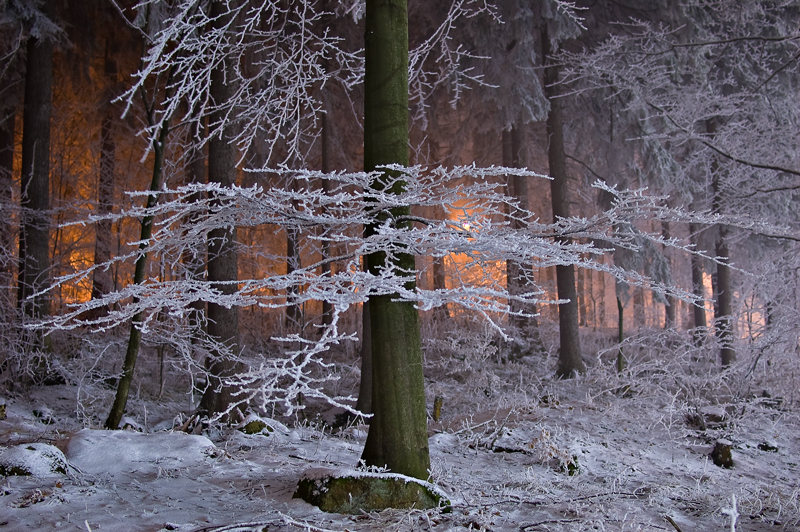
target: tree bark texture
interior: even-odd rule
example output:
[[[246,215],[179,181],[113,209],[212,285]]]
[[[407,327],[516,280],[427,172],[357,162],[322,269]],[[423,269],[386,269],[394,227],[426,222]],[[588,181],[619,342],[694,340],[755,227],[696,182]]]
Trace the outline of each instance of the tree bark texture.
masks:
[[[519,126],[514,125],[510,130],[502,131],[503,165],[507,167],[519,168],[523,166],[522,158],[523,140]],[[506,261],[507,289],[510,295],[518,295],[522,293],[527,282],[525,278],[523,269],[525,266],[514,260]],[[528,201],[527,178],[513,175],[508,177],[506,188],[507,195],[517,201],[520,209],[527,210],[529,206]],[[520,302],[512,299],[509,304],[511,312],[509,324],[518,330],[523,330],[527,323],[527,318],[513,314],[526,310]],[[510,212],[511,217],[510,224],[513,229],[520,229],[522,224],[517,218],[519,213]]]
[[[118,429],[124,414],[141,343],[141,331],[140,326],[144,317],[141,311],[132,318],[125,358],[123,362],[122,374],[118,383],[114,402],[105,423],[105,428],[112,430]],[[151,209],[157,202],[157,193],[161,187],[163,168],[164,148],[168,135],[169,129],[168,124],[164,123],[161,128],[158,139],[153,141],[154,157],[153,170],[149,193],[146,205],[147,209]],[[146,241],[150,239],[152,232],[153,216],[145,216],[141,223],[140,242],[135,268],[133,283],[140,284],[144,282],[148,258]],[[134,304],[139,300],[134,299]]]
[[[12,189],[13,185],[14,133],[16,118],[16,113],[14,109],[9,109],[7,117],[0,127],[0,206],[6,206],[11,207],[13,199]],[[13,286],[13,278],[14,270],[12,260],[12,246],[14,242],[11,220],[5,215],[0,222],[0,251],[3,255],[0,259],[0,286],[4,293],[2,299],[8,302],[13,309],[13,293],[7,293],[7,288]]]
[[[197,145],[205,136],[204,122],[202,120],[194,125],[192,138],[195,144],[191,147],[185,180],[185,184],[206,184],[206,156],[203,148]],[[192,355],[195,360],[200,360],[198,353],[201,349],[203,337],[206,333],[204,318],[207,314],[205,301],[198,299],[190,304],[190,313],[188,317],[188,323],[192,348]],[[187,279],[198,280],[203,279],[206,268],[207,249],[202,252],[193,253],[189,250],[184,252],[181,259],[186,271]],[[189,216],[185,222],[189,225],[194,225],[200,214],[194,214]],[[202,200],[201,193],[195,193],[189,199],[192,203]]]
[[[692,335],[696,346],[704,342],[707,325],[705,306],[693,305],[694,328]],[[691,263],[692,289],[693,294],[699,298],[703,298],[704,296],[702,259],[693,253],[690,258]],[[689,229],[691,235],[690,240],[692,244],[696,245],[697,240],[696,235],[699,229],[694,224],[690,224]]]
[[[296,286],[291,286],[287,288],[287,303],[285,321],[286,329],[291,332],[300,334],[302,336],[304,332],[303,314],[302,307],[297,303],[300,287]],[[287,275],[299,269],[301,266],[299,247],[300,243],[300,230],[295,227],[286,227],[286,242],[287,254],[286,252]]]
[[[114,199],[116,147],[112,130],[113,122],[112,110],[108,109],[102,119],[101,132],[101,146],[97,194],[97,215],[104,216],[112,212]],[[111,256],[112,238],[112,219],[101,219],[94,224],[96,229],[94,260],[95,269],[93,270],[91,299],[99,299],[113,290],[113,281],[110,268],[101,266],[110,262]],[[104,308],[97,308],[93,314],[95,318],[105,314],[110,309]]]
[[[238,259],[236,249],[236,227],[211,229],[208,236],[208,280],[213,289],[224,295],[234,294],[238,288],[235,282],[238,278]],[[233,399],[234,388],[223,383],[236,372],[235,363],[220,352],[213,354],[207,365],[209,381],[200,403],[200,409],[209,415],[223,414],[227,410]],[[221,136],[216,134],[209,140],[208,161],[208,181],[228,188],[236,182],[236,159],[237,149],[231,140],[231,127],[226,125]],[[237,353],[239,336],[238,307],[229,308],[214,302],[208,302],[207,329],[210,337],[226,346],[233,355]],[[221,104],[228,101],[232,96],[234,88],[225,82],[232,77],[232,66],[226,60],[223,66],[212,71],[210,93],[212,100]],[[211,16],[220,29],[226,22],[219,18],[223,13],[222,2],[214,1],[211,7]],[[213,113],[210,117],[210,127],[225,119],[222,113]]]
[[[620,373],[624,370],[625,366],[624,352],[623,351],[622,344],[624,340],[624,307],[620,298],[617,295],[616,299],[618,315],[618,322],[617,339],[619,346],[617,357],[616,366],[617,372]]]
[[[731,269],[729,265],[729,250],[727,242],[728,230],[724,225],[719,225],[715,248],[716,256],[720,259],[717,264],[716,287],[717,304],[715,308],[715,322],[716,334],[721,344],[720,356],[722,365],[729,366],[735,361],[736,355],[733,345],[733,295],[731,276]],[[714,212],[717,214],[721,213],[720,183],[718,173],[718,165],[714,164],[711,170],[715,172],[712,182],[714,197]]]
[[[420,330],[418,312],[412,303],[394,301],[395,295],[370,296],[369,304],[373,367],[372,420],[362,457],[368,465],[387,466],[391,471],[427,480],[430,463],[428,444]],[[408,29],[407,4],[405,0],[367,0],[365,23],[365,171],[371,171],[381,164],[396,163],[408,166]],[[386,266],[387,256],[382,252],[367,256],[367,267],[376,275]],[[400,267],[413,271],[415,267],[414,255],[400,254],[396,259]],[[385,179],[378,179],[372,186],[386,189]],[[407,207],[392,212],[394,216],[406,214],[411,210]],[[402,184],[396,182],[394,191],[398,192]],[[367,235],[373,231],[373,227],[366,227]],[[414,279],[410,277],[408,283],[413,287]]]
[[[104,63],[105,81],[107,85],[102,108],[103,115],[101,125],[99,168],[97,194],[97,214],[101,216],[109,215],[112,211],[114,200],[116,165],[116,147],[113,128],[116,113],[114,107],[111,103],[115,96],[113,88],[116,84],[117,74],[116,63],[109,54],[110,46],[106,44]],[[95,227],[96,231],[94,261],[95,269],[93,273],[91,299],[98,299],[114,290],[111,268],[100,266],[110,262],[113,239],[112,230],[112,219],[103,219],[96,222]],[[99,317],[108,312],[109,308],[97,308],[94,313],[94,317]]]
[[[568,181],[566,159],[564,148],[562,108],[556,84],[559,76],[558,67],[550,64],[550,59],[556,50],[551,42],[545,25],[542,30],[542,42],[544,54],[545,74],[545,93],[551,105],[547,120],[549,174],[551,178],[551,198],[554,221],[570,216]],[[576,291],[574,266],[556,266],[557,296],[570,302],[558,306],[559,316],[560,348],[557,375],[561,377],[567,377],[586,371],[581,356],[579,330],[577,293]]]
[[[52,103],[52,68],[53,42],[32,37],[27,42],[27,55],[23,120],[21,183],[21,226],[19,243],[18,301],[26,316],[36,318],[49,314],[49,305],[46,294],[29,298],[49,285],[50,257],[49,251],[50,207],[49,172],[50,164],[50,122]],[[43,8],[52,12],[53,7],[48,1]]]
[[[322,112],[321,121],[321,167],[323,173],[327,173],[331,172],[330,154],[330,142],[331,128],[328,123],[327,114]],[[326,261],[320,267],[322,276],[330,276],[334,273],[333,266],[329,260],[332,253],[331,242],[326,239],[322,239],[322,256]],[[322,323],[327,326],[331,324],[333,315],[333,306],[328,300],[322,300]],[[327,179],[322,179],[322,188],[326,195],[331,192],[331,182]]]
[[[676,312],[679,301],[678,299],[672,296],[666,296],[665,307],[665,314],[664,329],[671,329],[677,325],[677,316]],[[662,235],[665,240],[669,240],[671,236],[670,229],[670,225],[668,221],[662,221]],[[664,248],[664,252],[666,255],[666,245]]]
[[[370,308],[369,300],[362,305],[362,334],[361,357],[361,371],[359,391],[356,408],[359,411],[365,414],[372,414],[372,378],[373,378],[371,329]]]

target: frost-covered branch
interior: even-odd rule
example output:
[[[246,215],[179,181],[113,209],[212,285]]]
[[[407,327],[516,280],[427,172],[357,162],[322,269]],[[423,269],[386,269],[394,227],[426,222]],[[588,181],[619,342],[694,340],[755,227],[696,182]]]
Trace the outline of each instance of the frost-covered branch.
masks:
[[[312,89],[335,79],[349,86],[360,81],[363,61],[359,54],[345,51],[339,45],[341,40],[322,27],[323,13],[316,10],[315,2],[304,0],[287,4],[274,0],[255,0],[224,4],[226,9],[217,18],[225,22],[214,24],[207,10],[208,2],[193,0],[178,0],[167,6],[160,0],[142,0],[136,7],[140,14],[156,8],[162,10],[163,18],[151,33],[148,51],[134,84],[122,98],[130,106],[135,93],[151,79],[162,75],[170,68],[174,69],[173,81],[170,86],[173,92],[159,111],[160,117],[182,116],[185,124],[197,122],[214,113],[221,118],[209,124],[209,138],[221,134],[222,128],[233,125],[236,133],[233,139],[244,155],[257,139],[264,146],[268,157],[279,141],[289,148],[286,159],[303,156],[302,149],[311,136],[322,107]],[[223,60],[234,66],[233,78],[225,81],[236,90],[227,102],[214,102],[210,97],[211,73],[219,68]],[[146,128],[145,133],[152,137],[157,130],[157,125]]]
[[[645,287],[657,293],[702,305],[702,299],[668,281],[601,259],[617,248],[641,253],[644,245],[669,247],[720,261],[693,248],[689,243],[639,229],[643,220],[713,225],[721,222],[741,228],[779,230],[747,219],[667,208],[664,197],[647,195],[645,189],[620,191],[599,181],[594,185],[613,198],[608,209],[591,217],[573,217],[543,224],[535,213],[520,208],[517,200],[505,195],[503,183],[508,174],[547,179],[531,171],[499,167],[481,168],[471,166],[436,168],[390,166],[391,172],[324,173],[305,170],[274,169],[270,173],[290,179],[279,179],[280,186],[222,187],[217,184],[191,184],[159,191],[159,202],[106,216],[91,215],[83,224],[105,219],[153,217],[153,235],[146,241],[132,243],[137,250],[111,261],[129,261],[145,252],[171,266],[172,274],[129,285],[97,299],[75,305],[40,326],[51,330],[85,327],[106,331],[140,314],[143,333],[160,326],[159,315],[177,324],[188,322],[198,301],[212,302],[219,305],[276,309],[318,301],[330,302],[333,311],[330,323],[320,327],[317,340],[292,334],[281,338],[287,348],[282,356],[264,356],[228,381],[239,389],[238,402],[279,405],[291,412],[297,394],[322,397],[317,369],[325,369],[319,355],[339,343],[355,339],[339,328],[341,314],[377,295],[389,295],[427,310],[445,305],[454,305],[482,318],[502,336],[511,301],[542,305],[560,303],[547,297],[545,289],[532,278],[521,293],[508,292],[504,270],[497,266],[510,260],[529,265],[527,276],[536,268],[570,264],[605,273],[624,283]],[[182,271],[190,266],[180,259],[192,254],[203,258],[211,230],[228,226],[303,229],[308,236],[300,241],[300,254],[313,259],[286,271],[265,270],[253,276],[228,283],[236,286],[234,293],[223,293],[218,282],[212,283]],[[422,272],[401,270],[390,258],[407,253],[428,257],[446,257],[453,265],[452,282],[445,290],[408,286],[408,278]],[[359,258],[378,251],[387,255],[386,267],[375,274],[363,270]],[[91,269],[57,279],[52,288],[90,276]],[[247,251],[258,259],[286,262],[285,255]],[[322,258],[318,253],[323,241],[335,243],[336,252]],[[320,266],[325,260],[340,263],[335,272],[323,272]],[[398,206],[411,206],[411,216],[392,217]],[[389,180],[381,191],[369,186],[377,178]],[[114,309],[98,317],[87,311],[97,307]],[[423,213],[437,210],[446,214],[444,219],[431,218]],[[213,351],[237,358],[219,345]],[[362,229],[367,224],[376,228],[367,236]],[[343,398],[326,398],[344,406]],[[404,187],[393,187],[394,181],[403,181]]]

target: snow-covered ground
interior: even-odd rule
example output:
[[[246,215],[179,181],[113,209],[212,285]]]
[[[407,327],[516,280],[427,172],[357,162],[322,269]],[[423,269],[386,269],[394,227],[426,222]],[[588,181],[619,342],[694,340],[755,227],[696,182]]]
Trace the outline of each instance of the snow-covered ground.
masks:
[[[0,494],[0,530],[250,531],[305,530],[435,530],[552,531],[607,530],[728,531],[734,519],[737,531],[800,530],[800,420],[792,400],[762,397],[762,391],[732,397],[715,377],[677,376],[668,365],[655,371],[653,362],[630,363],[627,381],[599,363],[581,378],[560,382],[542,377],[553,361],[533,357],[522,364],[470,359],[469,353],[456,360],[444,356],[427,362],[429,406],[436,394],[444,397],[443,419],[429,426],[433,482],[450,495],[452,511],[391,510],[358,516],[328,514],[292,496],[301,473],[311,467],[357,466],[368,427],[356,424],[334,431],[318,417],[307,420],[272,422],[273,431],[250,436],[228,426],[198,435],[155,430],[171,426],[181,404],[173,398],[134,401],[129,411],[148,432],[85,429],[87,407],[103,411],[104,404],[76,404],[77,388],[66,385],[39,387],[26,396],[6,396],[7,419],[0,421],[0,461],[31,443],[54,445],[65,453],[66,472],[4,477]],[[725,438],[733,443],[734,468],[717,467],[709,456],[715,441]],[[354,385],[352,377],[339,386]]]

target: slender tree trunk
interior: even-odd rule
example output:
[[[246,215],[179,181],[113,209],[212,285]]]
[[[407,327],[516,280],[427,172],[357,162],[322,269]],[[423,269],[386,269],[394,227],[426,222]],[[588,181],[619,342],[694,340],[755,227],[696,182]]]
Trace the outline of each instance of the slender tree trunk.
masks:
[[[620,298],[617,295],[616,299],[618,314],[618,334],[617,339],[619,346],[616,365],[617,372],[620,373],[625,369],[625,362],[622,344],[624,340],[624,307]]]
[[[647,326],[646,313],[646,309],[643,289],[640,287],[633,287],[633,302],[634,326],[639,330]]]
[[[371,325],[369,305],[369,300],[362,305],[362,339],[361,362],[361,372],[359,392],[356,409],[362,413],[367,414],[372,414],[372,383],[373,373],[372,356]]]
[[[551,180],[551,195],[554,220],[570,217],[566,157],[564,149],[562,110],[556,84],[559,76],[558,67],[550,64],[550,58],[556,51],[550,39],[545,25],[542,29],[542,39],[545,68],[545,93],[550,103],[550,110],[547,120],[547,132],[549,141],[548,157]],[[558,377],[570,377],[576,373],[585,372],[585,366],[581,357],[579,331],[577,294],[575,284],[574,265],[556,266],[556,277],[559,299],[564,299],[570,302],[558,306],[560,340],[559,361],[557,372]],[[563,239],[566,243],[570,239]]]
[[[115,161],[114,162],[116,149],[112,133],[112,120],[110,113],[102,118],[101,135],[100,173],[98,181],[98,195],[97,214],[103,216],[111,213],[113,204]],[[104,219],[96,222],[96,234],[94,262],[96,267],[108,263],[111,258],[112,220]],[[98,267],[93,272],[91,297],[96,300],[111,292],[113,288],[110,269]]]
[[[118,429],[124,414],[141,343],[141,324],[144,316],[142,312],[138,312],[132,319],[125,359],[123,363],[122,374],[118,383],[114,402],[105,423],[105,428],[112,430]],[[163,168],[164,147],[168,136],[168,124],[164,123],[161,127],[158,139],[153,141],[154,158],[152,178],[146,205],[148,209],[152,208],[157,201],[157,193],[161,187]],[[141,223],[140,242],[133,281],[134,285],[144,283],[148,257],[146,241],[150,239],[152,231],[153,216],[145,216]],[[134,299],[134,304],[138,303],[138,299]]]
[[[446,270],[444,257],[431,257],[432,262],[433,284],[434,290],[446,290]],[[440,144],[436,138],[428,137],[428,144],[430,152],[428,161],[419,161],[424,164],[433,161],[435,164],[440,161]],[[432,313],[434,323],[445,323],[451,318],[446,304],[434,308]],[[437,220],[442,220],[446,219],[446,213],[444,208],[440,205],[432,206],[433,218]],[[438,127],[438,121],[435,114],[433,114],[432,121],[433,128]]]
[[[731,276],[731,270],[728,264],[729,252],[725,236],[721,235],[716,245],[716,253],[718,257],[724,257],[717,266],[717,281],[718,313],[715,320],[717,331],[717,335],[722,345],[721,352],[721,361],[723,366],[729,366],[735,361],[736,355],[733,345],[733,310]],[[721,234],[724,229],[720,229]]]
[[[0,207],[5,215],[0,222],[0,262],[1,266],[0,273],[0,288],[3,292],[2,300],[9,303],[13,308],[13,294],[8,291],[13,285],[12,247],[14,243],[14,233],[12,229],[11,220],[8,213],[12,206],[13,196],[12,192],[13,182],[14,132],[17,112],[13,109],[9,109],[7,117],[0,126]]]
[[[523,144],[519,127],[515,125],[509,130],[504,130],[502,134],[503,166],[517,168],[522,167],[521,152]],[[523,293],[526,283],[523,270],[524,266],[513,260],[506,260],[507,289],[510,295],[518,295]],[[517,201],[520,209],[527,210],[528,206],[527,180],[523,177],[510,175],[506,185],[506,194]],[[512,299],[509,303],[511,312],[509,324],[520,332],[524,330],[527,321],[525,317],[512,314],[524,311],[522,303]],[[511,217],[510,221],[512,229],[521,229],[522,223],[516,218],[521,214],[518,212],[508,212]]]
[[[52,102],[52,69],[53,43],[49,40],[32,37],[28,39],[23,122],[21,189],[22,216],[19,243],[18,301],[27,317],[37,318],[49,314],[49,302],[46,294],[29,298],[49,285],[50,257],[49,253],[50,207],[49,173],[50,163],[50,122]],[[47,16],[53,12],[53,6],[49,2],[44,5]]]
[[[433,278],[433,288],[436,290],[446,290],[446,270],[444,261],[444,257],[434,257],[432,262]],[[434,321],[441,323],[445,323],[451,318],[446,304],[434,309]],[[436,219],[443,219],[444,217],[443,209],[436,207],[437,214]]]
[[[238,278],[238,260],[236,248],[236,227],[221,227],[208,232],[208,280],[212,287],[224,295],[234,294],[238,289],[235,282]],[[234,388],[225,384],[225,380],[235,373],[236,365],[224,352],[215,352],[207,363],[209,381],[200,403],[200,409],[210,416],[224,414],[232,403]],[[234,186],[236,179],[236,146],[231,141],[231,126],[225,126],[221,135],[215,135],[209,140],[208,163],[208,181],[226,187]],[[232,356],[237,354],[239,337],[238,308],[234,306],[228,307],[215,302],[208,302],[208,335],[225,346]],[[229,101],[235,88],[226,82],[233,78],[232,66],[226,60],[223,67],[215,69],[211,75],[210,95],[213,101],[221,103]],[[217,29],[223,27],[227,21],[219,19],[224,12],[223,3],[218,0],[211,4],[211,16]],[[210,115],[209,124],[219,124],[224,119],[224,113],[218,112]]]
[[[387,466],[391,471],[426,480],[430,464],[427,431],[421,343],[418,312],[412,303],[392,301],[397,295],[371,296],[369,303],[373,369],[372,420],[362,457],[367,465]],[[408,165],[408,31],[407,4],[405,0],[367,0],[365,22],[365,75],[364,166],[366,171],[374,170],[378,165],[393,163]],[[366,257],[370,273],[377,274],[386,266],[387,257],[383,251]],[[395,259],[401,268],[415,271],[414,255],[400,254]],[[410,209],[401,207],[391,214],[397,216],[409,213]],[[385,180],[379,179],[372,185],[381,188],[386,186]],[[410,277],[407,285],[413,289],[414,278]],[[367,233],[374,231],[374,227],[366,227]]]
[[[735,361],[736,355],[733,345],[733,304],[731,276],[731,270],[729,264],[729,250],[727,242],[728,230],[726,226],[719,224],[715,246],[716,255],[720,258],[717,267],[716,283],[717,293],[717,303],[715,307],[715,322],[716,334],[722,345],[721,350],[721,362],[723,366],[729,366]],[[722,195],[719,165],[715,158],[712,164],[713,213],[722,214]],[[707,132],[713,136],[717,129],[717,119],[710,119],[706,121]]]
[[[97,214],[103,216],[111,214],[114,202],[114,195],[116,160],[116,146],[113,135],[114,109],[111,103],[112,96],[110,89],[105,96],[104,111],[101,127],[101,145],[98,183]],[[93,273],[91,299],[99,299],[113,290],[113,282],[110,269],[101,265],[108,264],[111,258],[112,237],[112,219],[103,219],[95,223],[96,231],[94,261],[95,269]],[[105,67],[106,81],[112,88],[116,81],[117,70],[115,62],[109,57],[108,46],[106,46]],[[100,317],[107,313],[109,309],[104,307],[98,307],[92,314],[95,318]]]
[[[672,296],[666,296],[665,307],[665,314],[664,329],[670,329],[676,326],[677,321],[676,309],[677,311],[678,300]],[[669,240],[671,236],[670,231],[670,225],[668,221],[662,221],[662,235],[665,240]],[[666,248],[664,248],[664,252],[666,253]]]
[[[516,315],[514,313],[527,311],[532,314],[537,314],[536,305],[526,305],[512,299],[509,304],[511,312],[509,323],[512,327],[521,333],[527,332],[526,328],[531,327],[532,340],[534,348],[539,352],[543,352],[544,348],[540,337],[538,320],[535,316],[527,317]],[[526,165],[523,158],[524,140],[521,126],[515,125],[511,129],[502,133],[503,165],[512,168],[522,168]],[[527,277],[533,275],[531,266],[521,264],[513,260],[506,261],[507,289],[510,295],[519,295],[526,291],[530,284]],[[508,177],[506,188],[506,194],[517,201],[520,209],[529,210],[528,185],[526,177],[512,175]],[[510,221],[512,229],[522,229],[523,223],[517,219],[520,213],[508,212],[512,217]]]
[[[205,136],[204,122],[200,121],[193,128],[192,141],[193,145],[190,149],[189,162],[185,179],[185,184],[206,184],[206,158],[203,148],[197,146]],[[205,331],[206,302],[202,300],[196,300],[190,304],[190,313],[188,319],[188,323],[193,360],[201,361],[198,355]],[[182,256],[181,260],[184,265],[188,279],[199,280],[203,278],[206,267],[207,256],[205,252],[197,253],[187,250]],[[195,193],[188,200],[192,202],[199,202],[202,198],[201,193]],[[186,220],[187,225],[194,225],[199,217],[199,213]]]
[[[717,292],[717,304],[715,308],[715,322],[716,334],[722,346],[720,352],[722,366],[730,366],[736,359],[736,354],[733,345],[733,305],[731,275],[731,269],[729,265],[729,249],[727,243],[728,229],[723,225],[719,225],[715,248],[716,254],[719,259],[717,266],[716,284]],[[721,210],[720,186],[719,178],[716,174],[712,182],[714,193],[714,212],[718,214]]]
[[[692,334],[695,345],[698,346],[704,342],[706,332],[707,324],[705,306],[693,305],[694,328]],[[690,259],[691,263],[692,285],[692,293],[699,298],[704,298],[703,279],[703,270],[701,258],[694,254],[692,254]],[[694,224],[690,224],[689,229],[691,236],[690,242],[696,246],[696,240],[697,228]]]
[[[286,325],[287,331],[296,332],[303,336],[303,315],[302,308],[297,303],[298,295],[300,287],[292,285],[287,290]],[[299,249],[300,230],[295,227],[286,227],[286,242],[287,252],[286,256],[287,270],[287,275],[301,268]]]
[[[579,326],[588,326],[587,309],[586,301],[585,272],[582,268],[579,268],[577,272],[577,290],[578,296]]]
[[[332,171],[330,160],[330,126],[328,122],[327,116],[324,112],[321,117],[321,133],[322,173],[328,173]],[[326,276],[330,276],[334,273],[333,266],[328,260],[332,255],[331,242],[323,238],[322,245],[322,257],[327,260],[321,267],[321,275]],[[323,300],[322,305],[322,323],[326,326],[332,324],[333,310],[333,306],[328,300]],[[322,182],[322,189],[327,196],[331,190],[331,181],[325,178]]]

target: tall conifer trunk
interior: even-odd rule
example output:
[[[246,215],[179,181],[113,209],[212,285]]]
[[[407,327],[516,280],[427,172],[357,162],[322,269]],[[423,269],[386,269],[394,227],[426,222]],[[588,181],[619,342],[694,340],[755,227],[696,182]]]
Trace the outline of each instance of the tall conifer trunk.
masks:
[[[676,326],[677,324],[677,314],[676,312],[679,300],[673,296],[666,296],[665,305],[665,315],[664,328],[668,330]],[[670,231],[670,225],[668,221],[662,221],[662,235],[665,240],[669,240],[671,236]],[[663,250],[666,254],[666,245]]]
[[[721,345],[720,355],[722,366],[728,366],[735,362],[736,354],[733,345],[733,305],[731,271],[729,264],[729,250],[727,242],[728,230],[724,225],[719,225],[715,249],[719,262],[717,263],[716,288],[717,305],[715,307],[715,323],[716,333]],[[721,204],[719,176],[715,175],[712,182],[714,194],[714,213],[721,213]]]
[[[502,134],[503,160],[503,165],[507,167],[519,168],[523,167],[522,156],[523,143],[522,134],[519,126],[515,125],[509,130],[504,130]],[[523,270],[525,266],[514,260],[508,260],[506,264],[507,290],[510,295],[518,295],[523,292],[526,284]],[[507,195],[517,201],[520,209],[527,210],[529,206],[528,201],[527,178],[519,176],[511,175],[508,179],[506,187]],[[512,314],[508,323],[521,332],[525,327],[527,319],[521,316]],[[525,311],[520,302],[511,299],[509,306],[512,313]],[[520,229],[522,224],[517,218],[519,214],[511,212],[512,217],[510,222],[512,229]]]
[[[368,465],[387,466],[391,471],[423,479],[427,479],[430,463],[427,433],[421,343],[418,313],[412,302],[393,301],[396,295],[371,296],[369,303],[373,369],[372,418],[362,458]],[[373,171],[378,165],[394,163],[408,166],[408,29],[407,4],[405,0],[367,0],[365,26],[365,110],[364,129],[365,171]],[[377,275],[386,265],[386,253],[380,252],[366,257],[369,271]],[[396,259],[400,268],[415,270],[415,258],[409,254],[399,254]],[[406,206],[392,211],[395,217],[410,213]],[[386,187],[386,180],[379,178],[371,185],[378,189]],[[413,288],[414,278],[409,278],[408,285]],[[374,227],[366,227],[367,235],[373,231]]]
[[[22,210],[19,249],[18,301],[26,316],[35,318],[49,314],[48,296],[42,294],[28,301],[29,297],[47,287],[50,263],[49,247],[50,209],[49,171],[50,165],[50,122],[52,103],[52,67],[53,43],[48,39],[30,37],[27,44],[27,55],[23,123],[21,186],[21,204]],[[54,11],[54,2],[46,2],[43,7],[46,15],[51,16]]]
[[[16,109],[7,110],[8,116],[0,126],[0,205],[10,207],[13,200],[12,190],[13,184],[14,136],[14,131],[16,119]],[[3,255],[0,259],[2,266],[0,270],[0,289],[4,292],[1,300],[13,307],[13,294],[7,291],[13,284],[12,246],[14,242],[11,220],[5,217],[0,222],[0,251]]]
[[[330,144],[331,128],[328,122],[327,116],[324,112],[321,117],[321,168],[323,173],[327,173],[331,172],[330,154]],[[331,256],[332,252],[330,240],[322,239],[322,256],[326,261],[320,268],[322,276],[330,276],[335,272],[331,263],[327,261]],[[323,325],[329,325],[332,323],[333,311],[333,306],[328,300],[323,300],[322,305],[322,321]],[[331,192],[331,181],[328,179],[322,179],[322,188],[326,195]]]
[[[111,90],[107,90],[104,98],[100,140],[101,144],[97,193],[97,215],[102,216],[110,214],[114,203],[114,194],[116,159],[116,144],[113,136],[114,108],[111,102],[114,96]],[[107,263],[111,260],[112,234],[112,219],[103,219],[96,222],[95,227],[96,231],[94,261],[96,267],[92,275],[92,286],[91,299],[99,299],[113,290],[113,281],[110,268],[100,266]],[[115,63],[109,55],[109,47],[107,44],[104,64],[106,83],[111,87],[115,86],[117,72]],[[99,317],[107,313],[108,308],[97,308],[94,313],[94,317]]]
[[[542,48],[544,53],[545,75],[545,93],[551,106],[547,121],[549,173],[551,177],[551,197],[554,220],[570,217],[570,211],[566,159],[564,148],[562,111],[557,84],[559,74],[558,67],[552,64],[550,59],[556,50],[548,34],[547,25],[542,28]],[[569,300],[569,302],[558,306],[559,318],[560,345],[557,375],[561,377],[570,377],[576,373],[582,373],[586,369],[581,357],[579,332],[578,307],[574,267],[559,265],[556,269],[556,279],[559,299]],[[568,242],[569,238],[562,241]]]
[[[705,331],[707,327],[706,312],[704,306],[693,305],[694,328],[692,332],[693,340],[696,346],[702,344],[705,338]],[[690,258],[691,264],[692,286],[692,293],[699,298],[704,298],[702,259],[693,253]],[[690,243],[696,246],[698,228],[693,224],[689,224]]]
[[[715,246],[715,251],[718,258],[716,279],[717,303],[715,307],[715,322],[716,334],[722,346],[720,352],[722,366],[729,366],[735,361],[736,355],[733,345],[733,305],[731,271],[729,264],[728,229],[725,225],[718,225],[718,231]],[[722,214],[722,195],[719,164],[715,157],[711,164],[713,199],[713,213]],[[707,132],[713,137],[716,132],[718,124],[716,119],[708,119],[706,123]]]
[[[238,288],[232,281],[238,280],[238,259],[236,249],[236,227],[210,230],[208,238],[208,280],[212,287],[225,295],[234,294]],[[209,382],[201,400],[200,409],[210,415],[225,413],[231,403],[233,388],[224,384],[225,379],[233,375],[236,369],[233,361],[216,353],[208,362]],[[236,146],[231,142],[231,126],[224,126],[221,135],[213,135],[209,141],[208,160],[208,181],[228,188],[236,182]],[[207,331],[210,336],[227,347],[234,355],[238,351],[238,308],[234,306],[229,308],[214,302],[208,302]],[[234,88],[226,83],[233,78],[232,67],[226,60],[223,67],[217,68],[212,72],[210,94],[213,101],[219,105],[231,100]],[[223,2],[215,0],[211,6],[211,16],[217,29],[223,27],[227,21],[218,18],[224,13]],[[209,127],[214,127],[225,119],[223,112],[215,112],[210,116]]]
[[[205,122],[202,118],[192,127],[192,145],[188,156],[189,162],[186,169],[185,184],[206,184],[206,158],[203,141],[206,134]],[[205,318],[207,314],[205,301],[197,299],[190,304],[191,311],[188,318],[188,325],[193,359],[200,361],[198,356],[205,331]],[[185,268],[187,279],[196,280],[202,279],[205,273],[207,256],[206,252],[194,252],[188,250],[183,253],[181,260]],[[200,214],[191,214],[185,222],[190,226],[195,224],[200,217]],[[189,201],[194,203],[202,200],[202,193],[195,193],[190,196]]]

